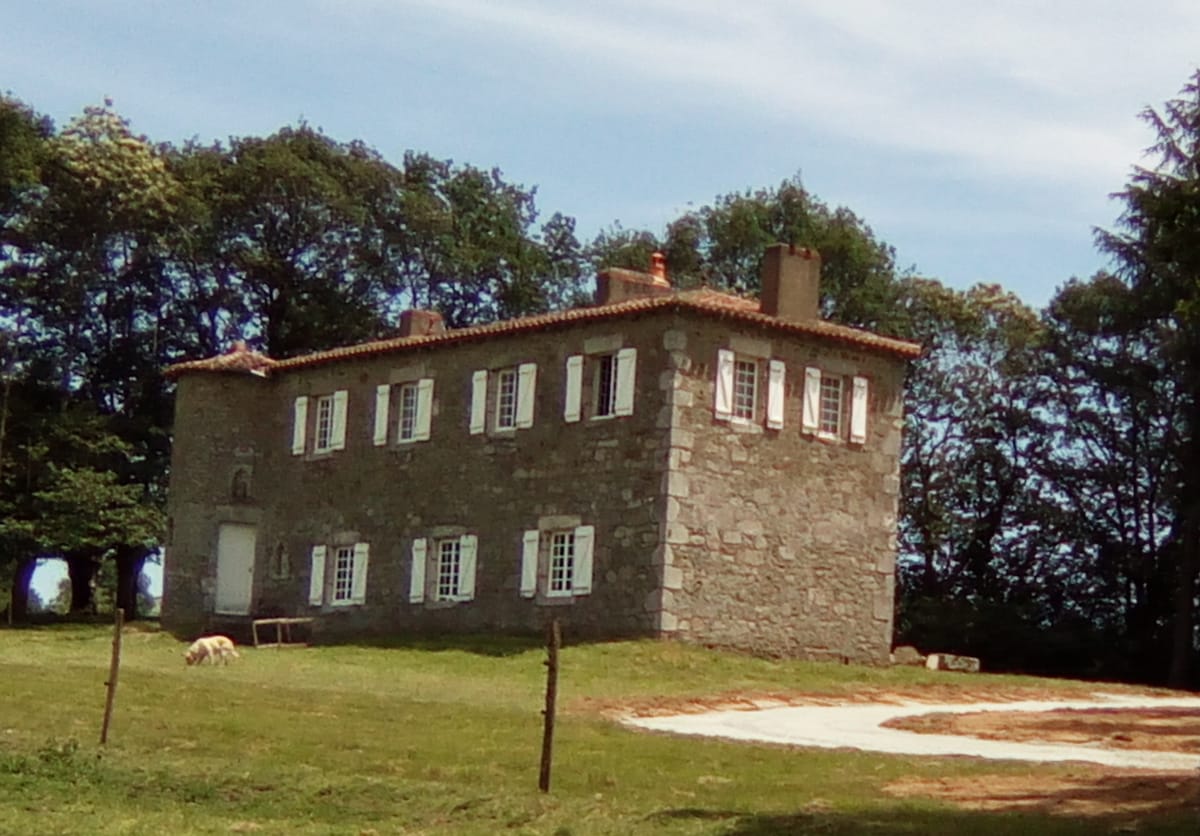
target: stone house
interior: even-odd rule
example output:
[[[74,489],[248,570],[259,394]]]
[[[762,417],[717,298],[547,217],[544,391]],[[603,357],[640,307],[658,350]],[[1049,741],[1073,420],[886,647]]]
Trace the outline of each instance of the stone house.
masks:
[[[658,259],[649,274],[614,269],[600,273],[594,306],[449,331],[430,311],[406,311],[397,337],[277,361],[239,346],[226,355],[172,366],[167,373],[178,381],[162,618],[169,630],[234,629],[257,616],[308,616],[318,639],[361,635],[539,631],[553,614],[570,638],[660,636],[775,655],[885,663],[891,644],[903,379],[920,346],[818,319],[819,255],[779,244],[766,253],[761,302],[704,290],[675,291]]]

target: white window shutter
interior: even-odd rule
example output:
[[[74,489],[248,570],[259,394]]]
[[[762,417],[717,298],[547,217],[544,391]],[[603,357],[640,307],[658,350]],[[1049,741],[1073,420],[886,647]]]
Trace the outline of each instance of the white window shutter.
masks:
[[[867,436],[867,420],[869,385],[867,378],[856,375],[853,379],[851,409],[850,432],[850,439],[852,443],[865,443]]]
[[[820,369],[808,366],[805,370],[805,379],[802,406],[802,430],[807,433],[816,433],[819,427],[821,382],[821,373]]]
[[[309,604],[313,606],[319,606],[323,603],[324,595],[324,585],[326,554],[326,548],[323,544],[312,547],[311,554],[311,562]]]
[[[593,569],[594,527],[589,525],[575,528],[574,533],[574,569],[572,581],[572,594],[579,595],[591,593]]]
[[[517,428],[529,428],[533,426],[537,366],[533,363],[526,363],[518,366],[518,389],[516,423]]]
[[[520,594],[524,597],[533,597],[536,592],[537,569],[538,565],[539,539],[539,530],[525,530],[523,537],[523,543],[521,563],[521,571]]]
[[[583,355],[572,355],[567,358],[566,370],[564,410],[564,422],[576,422],[580,420],[581,414]]]
[[[382,446],[386,444],[387,440],[389,403],[390,397],[390,386],[386,384],[381,384],[376,387],[376,391],[373,441],[376,446]]]
[[[305,452],[308,405],[308,396],[300,396],[295,399],[294,405],[292,455],[301,455]]]
[[[785,364],[778,360],[770,360],[768,367],[767,427],[778,430],[784,427],[786,382]]]
[[[616,390],[615,415],[620,416],[633,415],[634,398],[636,378],[636,348],[624,348],[617,353],[616,361],[617,386]]]
[[[466,534],[460,538],[460,557],[459,598],[463,600],[473,600],[475,596],[475,579],[476,571],[477,535]]]
[[[417,393],[417,407],[415,421],[414,436],[416,440],[426,441],[430,439],[434,383],[433,379],[423,378],[418,382]]]
[[[715,385],[715,401],[714,410],[716,418],[728,420],[732,418],[735,355],[732,351],[721,349],[718,353],[717,371]]]
[[[488,373],[485,369],[473,372],[472,383],[472,392],[470,414],[470,434],[479,434],[484,431],[486,423],[486,409]]]
[[[425,538],[418,538],[413,541],[411,549],[411,566],[409,599],[410,603],[420,603],[424,601],[425,593],[426,560],[427,552],[427,542]]]
[[[346,434],[347,414],[348,394],[347,390],[337,390],[334,395],[331,434],[331,450],[344,450],[346,445]]]
[[[369,543],[360,543],[354,544],[353,555],[353,566],[351,582],[351,604],[365,604],[369,557]]]

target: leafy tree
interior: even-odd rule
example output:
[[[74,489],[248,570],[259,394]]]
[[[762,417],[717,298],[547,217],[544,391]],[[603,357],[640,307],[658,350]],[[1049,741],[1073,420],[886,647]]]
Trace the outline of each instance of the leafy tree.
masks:
[[[845,206],[832,209],[808,192],[796,176],[773,188],[726,194],[700,209],[689,211],[668,225],[664,241],[650,234],[614,227],[599,234],[589,249],[595,267],[613,266],[645,270],[655,249],[664,252],[672,283],[682,288],[705,284],[734,293],[755,294],[760,290],[762,258],[768,246],[777,242],[815,247],[822,255],[821,315],[834,321],[897,334],[906,326],[897,313],[897,275],[893,248],[877,240],[869,227]]]
[[[1126,678],[1160,682],[1169,665],[1173,578],[1171,535],[1173,526],[1172,487],[1178,480],[1176,416],[1181,398],[1179,383],[1158,346],[1155,331],[1132,319],[1137,302],[1131,289],[1113,276],[1101,274],[1086,282],[1071,282],[1058,292],[1045,315],[1048,335],[1045,380],[1054,408],[1046,414],[1050,443],[1043,465],[1066,512],[1066,524],[1060,534],[1080,584],[1075,604],[1088,621],[1103,629],[1110,640],[1096,648],[1109,670]]]
[[[1153,167],[1136,166],[1125,188],[1116,195],[1125,206],[1114,231],[1097,231],[1100,247],[1115,258],[1118,276],[1130,286],[1128,328],[1153,334],[1155,347],[1163,356],[1178,387],[1179,401],[1171,418],[1176,432],[1166,440],[1177,468],[1177,478],[1164,485],[1172,513],[1172,526],[1166,537],[1165,551],[1174,567],[1169,683],[1181,686],[1189,683],[1196,650],[1197,576],[1200,571],[1200,74],[1197,70],[1178,95],[1159,110],[1147,108],[1141,116],[1156,132],[1156,141],[1147,151],[1156,161]]]

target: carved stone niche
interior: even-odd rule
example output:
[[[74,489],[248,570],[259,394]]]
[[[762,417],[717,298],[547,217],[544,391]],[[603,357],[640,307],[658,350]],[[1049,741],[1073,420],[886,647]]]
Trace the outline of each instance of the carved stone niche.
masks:
[[[230,498],[233,503],[246,503],[250,501],[251,495],[252,468],[248,466],[238,466],[233,469],[230,481]]]

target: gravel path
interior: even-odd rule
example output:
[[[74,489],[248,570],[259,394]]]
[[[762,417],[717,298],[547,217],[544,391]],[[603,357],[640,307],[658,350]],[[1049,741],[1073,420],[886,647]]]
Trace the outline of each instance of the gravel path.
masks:
[[[965,755],[992,759],[1048,762],[1057,761],[1087,761],[1111,766],[1174,770],[1200,768],[1200,761],[1195,754],[1109,749],[1091,745],[1048,743],[1018,743],[952,735],[926,734],[880,727],[883,722],[896,718],[938,712],[1021,711],[1042,712],[1057,709],[1178,707],[1200,709],[1200,698],[1153,698],[1100,694],[1088,701],[1033,701],[957,704],[933,704],[908,701],[889,705],[798,706],[752,710],[729,710],[683,715],[626,718],[626,724],[657,731],[823,748],[849,748],[894,754],[944,756]]]

